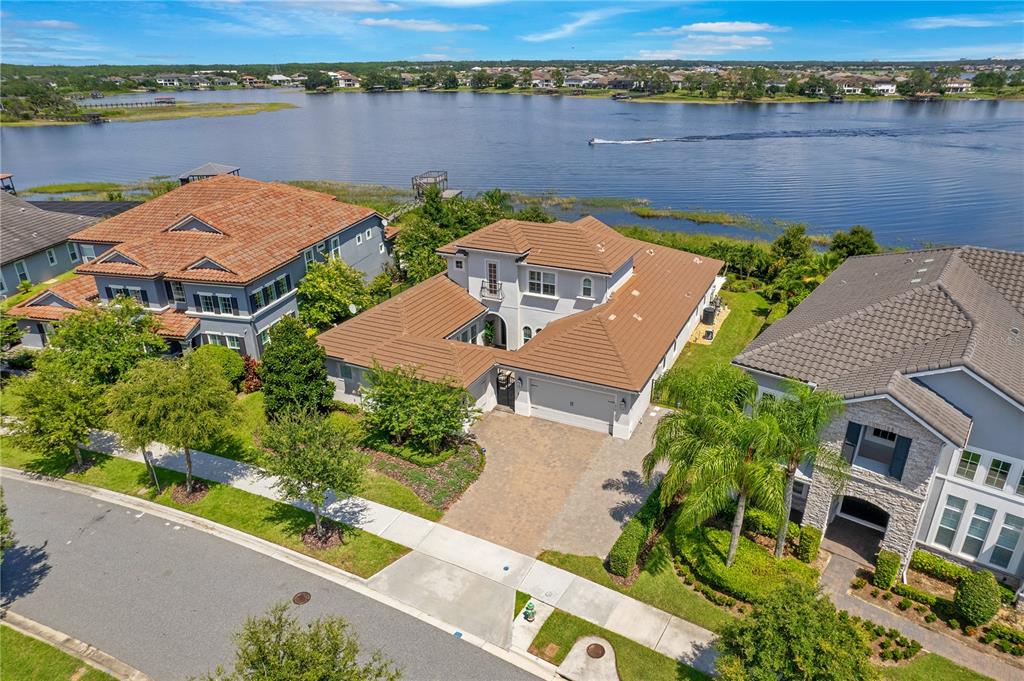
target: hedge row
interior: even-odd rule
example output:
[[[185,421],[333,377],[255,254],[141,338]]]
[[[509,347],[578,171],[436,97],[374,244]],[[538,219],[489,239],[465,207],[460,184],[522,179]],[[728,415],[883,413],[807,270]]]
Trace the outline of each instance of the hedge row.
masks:
[[[650,536],[661,513],[659,485],[654,489],[634,516],[629,520],[608,554],[607,562],[609,571],[621,577],[627,577],[636,565],[640,555]]]
[[[899,554],[892,551],[882,549],[878,554],[876,560],[876,565],[873,580],[873,584],[878,587],[884,589],[890,589],[893,585],[899,573],[901,560]]]
[[[799,538],[799,542],[795,551],[796,557],[805,563],[811,563],[816,559],[819,549],[822,536],[821,530],[811,525],[805,525],[800,529]]]
[[[913,551],[910,563],[910,568],[955,586],[965,577],[971,574],[971,570],[967,567],[953,562],[927,551],[918,549]]]
[[[997,638],[1006,640],[1019,645],[1024,645],[1024,630],[1019,629],[997,622],[992,624],[986,629],[990,632]]]
[[[917,602],[930,606],[934,606],[939,598],[935,595],[915,588],[905,584],[897,583],[890,589],[897,595],[905,597]]]
[[[762,535],[774,539],[777,535],[779,524],[779,518],[768,512],[755,508],[749,508],[745,511],[743,523],[743,529],[754,534]],[[787,537],[797,537],[800,531],[799,526],[793,521],[788,522]]]

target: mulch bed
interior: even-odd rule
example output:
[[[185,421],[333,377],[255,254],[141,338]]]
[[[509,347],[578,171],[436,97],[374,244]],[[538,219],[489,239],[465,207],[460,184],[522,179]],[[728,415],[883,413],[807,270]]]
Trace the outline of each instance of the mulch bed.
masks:
[[[311,549],[321,551],[327,550],[346,543],[345,538],[346,528],[322,518],[321,523],[324,532],[323,536],[318,536],[316,532],[316,527],[315,523],[308,526],[303,532],[301,536],[301,540],[305,546]]]
[[[65,471],[69,474],[80,474],[85,472],[96,465],[96,461],[90,458],[83,458],[83,463],[81,464],[74,462],[69,465]]]
[[[174,485],[171,491],[171,497],[177,504],[187,505],[195,503],[203,499],[209,491],[207,485],[197,480],[193,480],[191,495],[186,490],[186,486],[182,483]]]
[[[479,476],[483,468],[482,458],[473,443],[461,444],[457,451],[440,463],[430,466],[421,466],[397,456],[371,449],[362,450],[370,457],[370,465],[374,470],[395,480],[410,488],[421,499],[440,511],[444,511],[453,505]]]

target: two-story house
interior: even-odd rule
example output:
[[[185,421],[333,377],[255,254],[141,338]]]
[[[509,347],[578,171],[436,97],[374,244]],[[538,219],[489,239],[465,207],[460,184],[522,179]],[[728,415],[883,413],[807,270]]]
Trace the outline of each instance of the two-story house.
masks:
[[[879,538],[881,547],[899,553],[905,568],[916,545],[968,564],[987,568],[1016,584],[1024,574],[1024,277],[1024,253],[962,247],[849,258],[789,315],[771,326],[733,360],[755,378],[765,392],[778,392],[783,376],[838,393],[845,399],[845,412],[826,429],[823,439],[851,463],[850,478],[841,492],[811,471],[805,471],[797,492],[805,502],[802,520],[824,530],[839,519]]]
[[[174,352],[211,342],[258,358],[269,339],[269,329],[284,316],[297,314],[296,289],[310,263],[332,257],[342,258],[370,278],[380,272],[391,258],[384,236],[385,220],[372,209],[341,203],[331,196],[277,183],[267,183],[227,174],[188,183],[124,213],[73,234],[85,262],[77,268],[77,278],[54,287],[10,310],[26,333],[22,342],[31,348],[45,345],[53,324],[85,303],[110,304],[117,296],[128,295],[158,317]]]
[[[645,416],[654,380],[670,367],[695,329],[702,309],[715,297],[724,279],[718,276],[723,262],[627,238],[590,216],[573,222],[534,223],[504,219],[438,249],[448,270],[327,331],[318,338],[328,354],[328,372],[336,384],[336,398],[357,402],[369,368],[376,362],[387,368],[399,365],[417,366],[427,380],[449,379],[469,390],[479,408],[486,411],[499,405],[527,416],[536,416],[628,438]]]

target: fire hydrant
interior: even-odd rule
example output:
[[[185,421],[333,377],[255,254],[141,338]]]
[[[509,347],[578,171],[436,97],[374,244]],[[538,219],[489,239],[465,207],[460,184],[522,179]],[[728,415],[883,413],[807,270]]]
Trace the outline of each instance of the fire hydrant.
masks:
[[[532,601],[529,601],[525,607],[523,615],[525,620],[529,622],[533,622],[535,618],[535,607]]]

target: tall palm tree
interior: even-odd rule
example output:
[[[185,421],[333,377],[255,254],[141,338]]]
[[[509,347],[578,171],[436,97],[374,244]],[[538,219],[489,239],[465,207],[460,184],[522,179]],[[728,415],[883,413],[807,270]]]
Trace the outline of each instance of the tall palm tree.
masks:
[[[788,521],[792,506],[794,484],[797,470],[802,465],[811,465],[816,475],[822,475],[838,488],[842,487],[848,474],[849,465],[840,453],[824,446],[820,440],[821,431],[844,410],[842,396],[829,391],[818,390],[797,381],[785,380],[784,384],[785,396],[779,400],[764,399],[762,411],[776,419],[781,436],[777,457],[783,467],[785,480],[783,506],[776,538],[775,557],[781,559],[788,530]]]
[[[781,513],[782,503],[780,470],[775,457],[782,441],[778,420],[756,400],[757,385],[747,374],[730,365],[719,365],[700,373],[687,385],[678,387],[679,393],[669,398],[683,408],[664,417],[656,428],[654,449],[643,460],[643,472],[648,481],[658,465],[667,461],[668,469],[661,483],[660,498],[663,509],[685,492],[681,514],[684,523],[696,527],[729,506],[735,497],[736,507],[726,565],[731,566],[735,557],[746,507],[750,503],[773,513]]]

